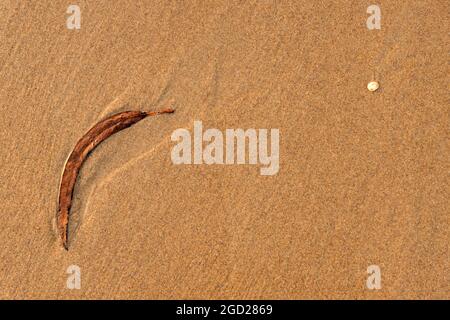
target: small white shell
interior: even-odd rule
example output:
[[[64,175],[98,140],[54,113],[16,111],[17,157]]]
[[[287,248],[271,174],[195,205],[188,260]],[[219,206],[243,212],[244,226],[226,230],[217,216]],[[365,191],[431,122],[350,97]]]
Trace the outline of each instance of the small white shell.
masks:
[[[367,88],[368,90],[372,92],[377,90],[379,87],[379,83],[376,81],[372,81],[368,83]]]

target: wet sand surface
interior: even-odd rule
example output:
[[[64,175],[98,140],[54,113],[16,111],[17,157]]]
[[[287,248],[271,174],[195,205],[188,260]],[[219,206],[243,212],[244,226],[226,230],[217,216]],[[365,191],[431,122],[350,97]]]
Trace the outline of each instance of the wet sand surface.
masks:
[[[68,1],[3,1],[0,5],[0,164],[0,298],[66,299],[83,298],[191,299],[408,298],[449,298],[448,107],[448,1],[378,1],[382,11],[382,30],[368,30],[366,25],[368,1],[196,1],[176,2],[122,1],[76,1],[81,10],[81,30],[66,29]],[[278,128],[280,132],[280,170],[275,176],[261,176],[259,165],[173,165],[171,133],[181,127],[193,132],[194,121],[202,121],[204,128],[216,128],[224,132],[228,128]],[[117,112],[128,110],[157,110],[173,105],[177,111],[173,115],[148,118],[104,141],[87,159],[77,181],[71,215],[69,252],[61,247],[54,224],[59,184],[64,163],[78,139],[97,122]],[[382,290],[366,289],[367,267],[378,264],[382,275]],[[81,267],[81,290],[66,289],[69,265]],[[380,81],[380,89],[370,93],[365,86],[373,79]]]

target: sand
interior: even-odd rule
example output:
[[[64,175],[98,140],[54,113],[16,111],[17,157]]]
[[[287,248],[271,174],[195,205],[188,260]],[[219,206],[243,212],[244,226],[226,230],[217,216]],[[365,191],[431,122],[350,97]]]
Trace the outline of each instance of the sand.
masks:
[[[368,30],[366,25],[368,1],[163,1],[2,1],[0,5],[0,141],[0,298],[63,299],[184,299],[257,299],[373,299],[449,299],[448,104],[448,1],[377,1],[382,11],[382,30]],[[196,119],[206,128],[278,128],[280,132],[280,171],[274,176],[261,176],[257,165],[174,165],[171,160],[171,132],[182,127],[191,130]],[[69,252],[60,246],[54,224],[59,184],[64,163],[78,139],[97,122],[114,113],[127,110],[155,110],[175,105],[176,114],[146,119],[106,140],[88,158],[77,181],[71,218]],[[67,30],[67,5],[76,3],[81,9],[81,30]],[[367,268],[372,265],[380,266],[382,279],[380,291],[366,288]],[[66,288],[68,266],[77,265],[81,271],[81,290]],[[369,92],[365,86],[374,78],[381,83],[377,92]]]

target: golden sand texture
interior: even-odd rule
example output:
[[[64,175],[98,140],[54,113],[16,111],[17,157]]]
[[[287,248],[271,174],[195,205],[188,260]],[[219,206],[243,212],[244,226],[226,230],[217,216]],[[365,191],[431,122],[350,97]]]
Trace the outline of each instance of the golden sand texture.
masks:
[[[382,30],[366,29],[368,1],[158,1],[116,0],[76,1],[82,16],[80,31],[66,29],[68,1],[47,1],[1,1],[0,6],[0,223],[0,298],[65,299],[86,298],[223,298],[270,299],[335,298],[449,298],[448,107],[448,0],[377,1],[382,10]],[[261,176],[257,167],[249,165],[174,165],[171,160],[171,133],[178,128],[192,129],[195,120],[201,120],[205,128],[280,128],[280,171],[275,176]],[[61,247],[54,225],[59,184],[64,163],[78,139],[93,125],[113,113],[128,110],[159,110],[175,103],[174,115],[146,119],[104,141],[88,158],[77,181],[71,215],[69,252]],[[374,264],[382,268],[382,290],[366,289],[367,267]],[[72,264],[81,269],[81,289],[66,289],[67,269]],[[366,85],[374,79],[381,83],[377,92],[369,92]]]

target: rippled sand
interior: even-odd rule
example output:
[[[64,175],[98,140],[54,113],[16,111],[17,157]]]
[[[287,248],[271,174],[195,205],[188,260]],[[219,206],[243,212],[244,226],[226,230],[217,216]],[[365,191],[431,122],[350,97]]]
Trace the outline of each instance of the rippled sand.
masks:
[[[431,0],[400,4],[381,0],[382,29],[370,31],[365,27],[368,3],[317,1],[187,1],[182,4],[159,1],[99,1],[76,1],[81,9],[81,30],[66,29],[67,1],[3,1],[0,5],[0,298],[8,298],[356,298],[449,298],[448,275],[448,103],[447,30],[445,22],[449,2]],[[171,164],[172,132],[180,127],[192,130],[194,121],[201,120],[206,128],[280,128],[280,172],[274,176],[260,176],[258,166],[176,165]],[[175,104],[175,115],[146,119],[103,142],[86,161],[76,185],[70,228],[70,250],[66,252],[60,245],[54,226],[59,184],[64,164],[76,141],[99,120],[123,110],[155,110]],[[378,265],[382,273],[382,290],[373,291],[366,289],[367,266]],[[81,268],[81,290],[66,289],[67,268],[73,264]],[[381,83],[377,92],[369,92],[365,86],[374,78]]]

